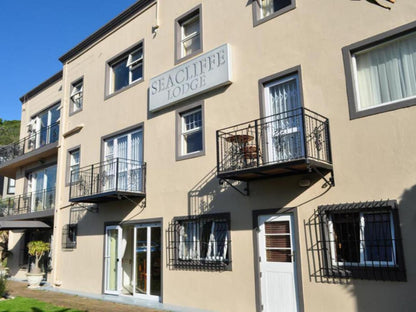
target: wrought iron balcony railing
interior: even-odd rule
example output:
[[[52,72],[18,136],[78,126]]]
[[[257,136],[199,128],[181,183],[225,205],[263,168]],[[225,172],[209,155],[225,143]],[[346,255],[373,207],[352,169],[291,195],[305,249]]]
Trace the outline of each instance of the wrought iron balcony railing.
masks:
[[[223,129],[217,131],[217,170],[219,178],[235,178],[250,179],[261,176],[256,174],[268,175],[273,174],[286,173],[284,167],[289,171],[303,170],[302,164],[314,162],[319,164],[328,169],[332,168],[329,129],[329,122],[327,118],[305,108],[301,108],[284,112]]]
[[[8,216],[25,214],[39,212],[49,210],[53,210],[55,206],[55,188],[54,188],[33,192],[27,193],[17,196],[0,199],[0,216]]]
[[[0,147],[0,164],[9,161],[25,154],[32,151],[40,148],[44,146],[58,141],[59,135],[59,123],[55,123],[47,127],[42,128],[38,131],[32,131],[29,135],[17,142],[12,143],[8,145]]]
[[[75,202],[96,202],[112,200],[122,197],[144,197],[145,193],[146,164],[142,162],[119,158],[115,158],[75,170],[71,172],[70,187],[70,201]]]

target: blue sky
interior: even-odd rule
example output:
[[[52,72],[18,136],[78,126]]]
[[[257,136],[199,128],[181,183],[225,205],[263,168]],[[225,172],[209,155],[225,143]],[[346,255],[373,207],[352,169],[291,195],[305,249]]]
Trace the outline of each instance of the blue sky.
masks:
[[[63,68],[58,58],[131,5],[137,0],[73,0],[69,1],[55,0],[42,0],[36,1],[30,0],[8,1],[0,1],[0,85],[2,97],[0,99],[0,118],[4,120],[20,119],[21,102],[19,101],[20,97]]]

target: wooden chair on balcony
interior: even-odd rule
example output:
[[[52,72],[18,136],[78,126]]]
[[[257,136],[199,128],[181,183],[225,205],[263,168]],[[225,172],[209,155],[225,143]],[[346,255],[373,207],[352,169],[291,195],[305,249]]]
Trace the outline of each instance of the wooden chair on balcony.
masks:
[[[260,159],[261,155],[260,152],[258,149],[256,145],[245,145],[242,149],[242,155],[244,159],[244,164],[245,162],[246,167],[253,167],[258,165],[257,162],[257,154]]]

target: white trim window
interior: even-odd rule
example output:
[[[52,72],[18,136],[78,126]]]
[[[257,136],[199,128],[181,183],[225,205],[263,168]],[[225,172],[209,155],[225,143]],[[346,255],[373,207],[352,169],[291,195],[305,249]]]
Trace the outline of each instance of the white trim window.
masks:
[[[178,259],[186,261],[187,260],[228,262],[229,226],[228,221],[223,219],[215,217],[211,219],[188,220],[179,222],[178,233],[179,234]]]
[[[7,194],[15,194],[15,179],[9,178],[7,178],[8,183],[7,186]]]
[[[279,11],[286,7],[290,6],[292,4],[292,0],[261,0],[259,1],[260,9],[260,18],[264,18],[273,14],[274,13]]]
[[[126,87],[135,82],[139,81],[143,79],[143,47],[141,43],[140,45],[130,52],[122,57],[113,62],[109,64],[110,68],[110,93],[113,93]]]
[[[30,137],[29,142],[29,147],[32,149],[38,148],[51,143],[58,141],[59,137],[59,129],[60,113],[61,105],[57,104],[34,117],[32,119],[29,124],[28,128]]]
[[[416,98],[416,32],[385,42],[366,49],[357,51],[352,54],[352,61],[354,85],[356,96],[356,111],[362,111],[382,106],[390,105],[405,100]]]
[[[72,89],[70,97],[72,105],[71,104],[70,113],[74,113],[81,110],[83,106],[83,81],[81,78],[81,80],[77,82],[72,85]]]
[[[103,179],[102,182],[104,190],[111,190],[116,189],[124,191],[144,191],[143,170],[143,130],[140,128],[135,130],[128,132],[109,138],[104,141],[104,163],[102,175]]]
[[[76,149],[69,152],[70,156],[69,172],[70,176],[70,182],[74,183],[79,181],[80,158],[80,149]]]
[[[202,111],[201,107],[196,108],[180,114],[181,122],[181,149],[182,155],[186,155],[202,151],[203,149],[203,134],[202,127],[203,129]]]
[[[180,56],[181,58],[192,54],[201,49],[200,26],[200,20],[199,11],[197,9],[196,14],[180,22],[181,39],[180,46]]]
[[[339,266],[376,266],[380,267],[387,266],[393,266],[397,264],[396,257],[396,247],[393,218],[392,213],[388,211],[380,212],[361,212],[333,213],[329,214],[328,225],[331,253],[331,257],[332,265]]]

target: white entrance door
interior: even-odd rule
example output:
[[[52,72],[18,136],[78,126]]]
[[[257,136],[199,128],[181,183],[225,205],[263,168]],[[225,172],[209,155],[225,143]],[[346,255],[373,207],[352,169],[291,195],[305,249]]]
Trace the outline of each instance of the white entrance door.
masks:
[[[303,127],[302,123],[301,106],[299,90],[298,75],[292,75],[271,82],[266,85],[264,89],[265,93],[265,113],[268,118],[266,118],[267,128],[267,143],[268,150],[267,152],[268,162],[277,162],[293,160],[300,158],[304,156],[304,147],[302,131]]]
[[[119,256],[121,252],[122,230],[120,226],[106,226],[105,245],[105,252],[104,256],[105,264],[105,278],[104,282],[105,284],[104,289],[105,293],[112,294],[119,294],[121,287],[121,260]]]
[[[263,311],[270,312],[287,312],[298,311],[298,307],[296,273],[295,242],[293,228],[293,215],[289,214],[271,215],[259,216],[259,235],[258,233],[260,263],[259,267],[260,271],[260,280],[261,302]]]

